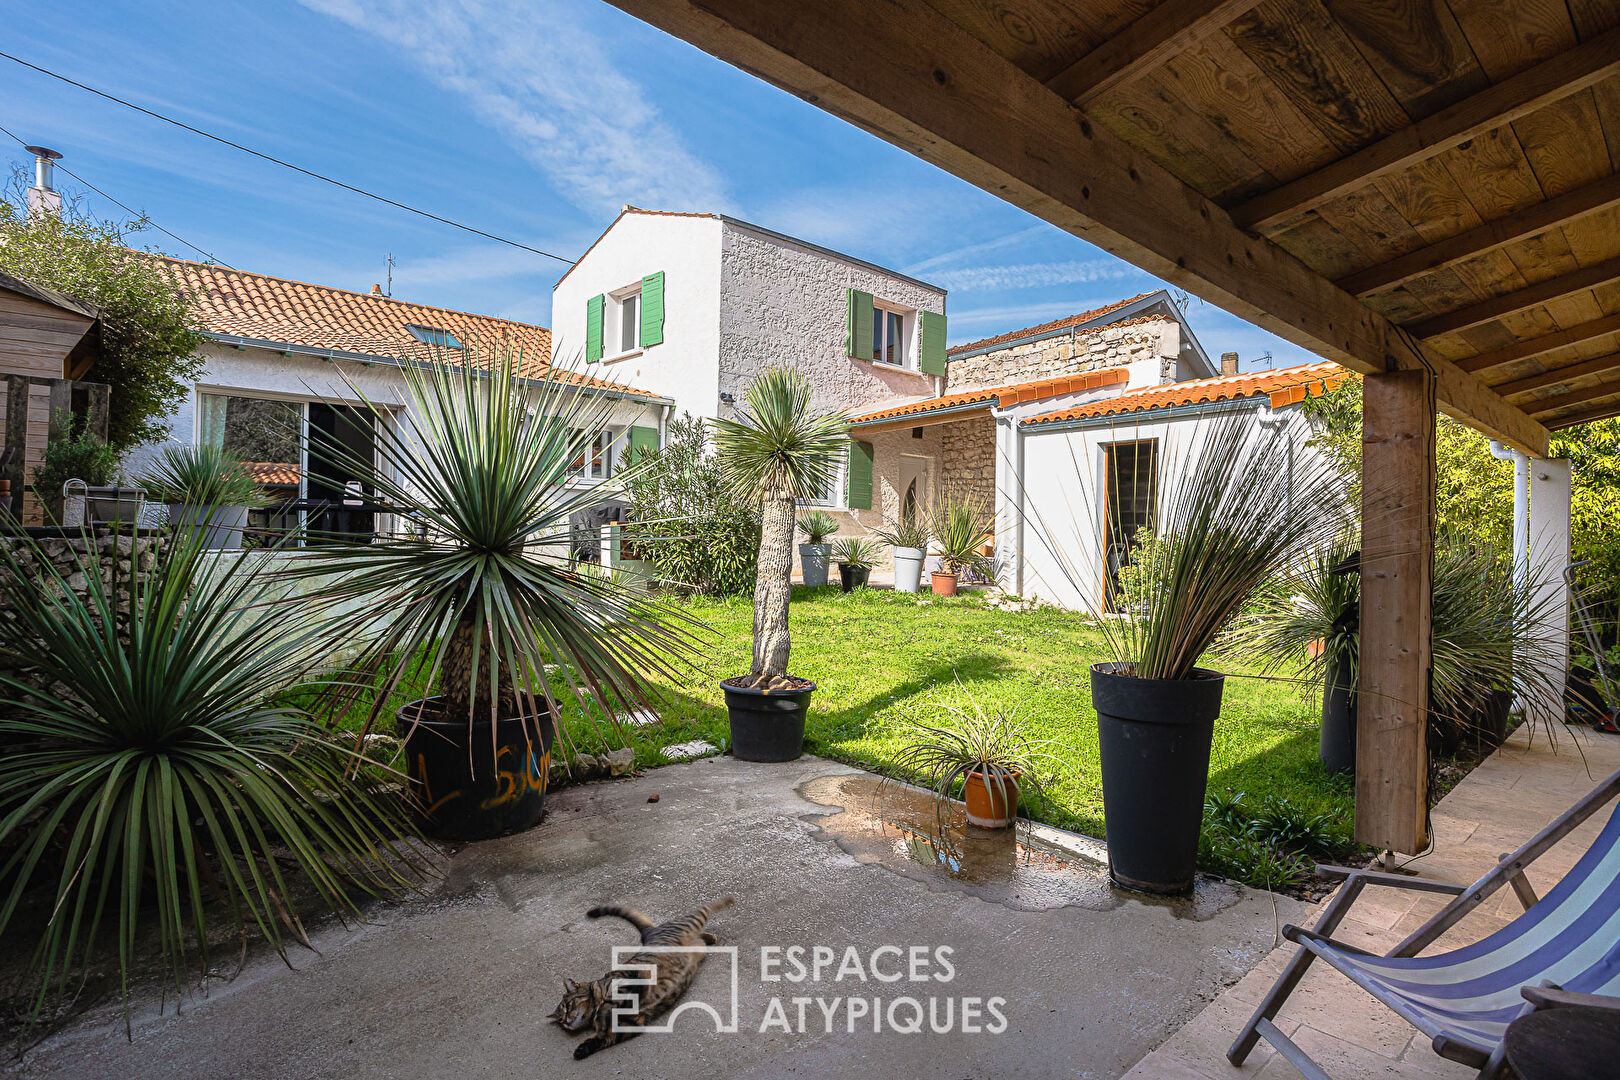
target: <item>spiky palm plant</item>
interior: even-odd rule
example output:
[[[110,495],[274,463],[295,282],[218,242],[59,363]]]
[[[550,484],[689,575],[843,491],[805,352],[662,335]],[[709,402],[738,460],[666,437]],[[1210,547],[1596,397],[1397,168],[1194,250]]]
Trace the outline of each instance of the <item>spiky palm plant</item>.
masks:
[[[837,520],[826,512],[817,510],[801,514],[797,521],[797,530],[807,544],[816,545],[825,544],[828,537],[839,531],[840,526]]]
[[[1257,606],[1236,624],[1228,641],[1231,651],[1257,656],[1268,671],[1288,669],[1301,679],[1316,680],[1333,671],[1352,689],[1356,684],[1359,659],[1359,620],[1360,576],[1354,561],[1359,547],[1354,534],[1345,534],[1305,556],[1281,575],[1276,588],[1268,591]]]
[[[812,414],[810,382],[799,372],[780,367],[765,370],[750,386],[738,418],[714,420],[715,440],[725,476],[743,496],[762,501],[762,530],[754,599],[754,633],[750,688],[768,687],[786,678],[791,646],[788,619],[796,501],[824,492],[836,474],[837,455],[844,449],[847,424],[841,413]]]
[[[266,501],[262,489],[240,459],[218,446],[169,443],[160,449],[158,460],[140,477],[150,496],[155,501],[199,507],[242,506],[254,507],[264,505]]]
[[[606,429],[615,402],[561,368],[540,379],[523,379],[521,351],[502,346],[484,352],[453,353],[402,366],[410,410],[399,425],[357,388],[352,390],[372,416],[377,444],[376,456],[360,455],[327,441],[312,442],[308,451],[357,481],[382,509],[414,523],[406,535],[311,547],[286,575],[314,581],[313,593],[326,602],[356,604],[374,615],[363,665],[382,674],[389,689],[404,679],[443,695],[443,716],[490,721],[497,719],[554,715],[557,704],[545,670],[554,663],[572,688],[584,718],[651,706],[650,674],[669,674],[695,648],[698,623],[618,577],[579,573],[570,559],[571,517],[602,503],[603,489],[572,485]],[[605,708],[586,708],[586,693]]]
[[[969,568],[990,577],[993,570],[992,562],[981,551],[994,537],[994,522],[980,501],[971,498],[945,497],[930,513],[930,530],[941,551],[941,565],[946,573],[958,575]]]
[[[107,942],[102,929],[110,927],[125,995],[136,944],[154,925],[171,984],[180,991],[186,959],[194,950],[206,971],[208,927],[221,918],[216,900],[239,927],[253,926],[280,951],[286,931],[301,936],[292,890],[295,878],[308,882],[324,905],[354,914],[359,898],[408,884],[386,849],[409,831],[397,799],[384,795],[354,742],[330,739],[308,713],[288,704],[287,692],[310,682],[346,629],[311,604],[278,604],[262,559],[208,559],[199,541],[171,538],[150,571],[101,572],[94,540],[68,571],[57,568],[34,541],[16,538],[0,546],[0,652],[19,675],[0,675],[0,884],[0,936],[14,932],[20,905],[33,887],[51,891],[51,912],[34,941],[32,1019]],[[67,584],[82,574],[82,596]]]
[[[904,722],[900,734],[906,743],[895,762],[902,771],[919,776],[936,794],[936,812],[943,816],[953,791],[972,773],[976,773],[1006,801],[1011,802],[1020,790],[1042,792],[1046,786],[1041,769],[1054,776],[1064,768],[1063,762],[1050,751],[1058,745],[1054,741],[1037,739],[1031,734],[1027,721],[1016,712],[988,711],[969,694],[969,708],[934,702],[931,708],[941,714],[941,723]]]
[[[1349,506],[1342,476],[1323,455],[1299,455],[1292,424],[1275,433],[1262,430],[1245,411],[1197,421],[1184,446],[1161,453],[1166,458],[1178,453],[1186,463],[1160,499],[1151,526],[1166,548],[1136,581],[1137,609],[1124,618],[1106,612],[1106,590],[1097,589],[1091,564],[1077,562],[1071,552],[1103,550],[1107,536],[1123,534],[1122,522],[1098,522],[1093,514],[1078,514],[1068,523],[1044,516],[1037,507],[1037,537],[1082,600],[1091,607],[1119,673],[1146,679],[1188,679],[1200,658],[1227,628],[1259,585],[1302,553],[1321,547],[1348,528]],[[1065,541],[1060,533],[1064,525],[1078,533],[1091,529],[1089,541],[1079,535]],[[1075,461],[1082,488],[1087,484],[1088,465]]]

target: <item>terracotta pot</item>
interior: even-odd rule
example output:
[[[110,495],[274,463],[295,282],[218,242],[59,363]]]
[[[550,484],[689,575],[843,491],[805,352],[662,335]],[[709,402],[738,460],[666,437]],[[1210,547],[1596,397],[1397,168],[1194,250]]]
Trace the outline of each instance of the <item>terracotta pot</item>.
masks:
[[[970,771],[966,777],[964,794],[969,824],[985,828],[1004,828],[1010,826],[1016,818],[1019,791],[1015,775],[1010,783],[987,783],[984,774]]]
[[[932,592],[938,596],[953,596],[957,594],[958,588],[958,575],[946,573],[939,571],[932,571],[931,576]]]

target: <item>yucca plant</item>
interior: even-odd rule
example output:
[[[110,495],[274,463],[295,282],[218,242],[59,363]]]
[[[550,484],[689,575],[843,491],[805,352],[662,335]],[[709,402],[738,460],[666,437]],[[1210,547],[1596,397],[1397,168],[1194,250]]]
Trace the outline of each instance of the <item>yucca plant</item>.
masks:
[[[852,537],[838,540],[832,544],[830,559],[834,564],[861,569],[871,569],[879,556],[879,550],[876,545],[866,538]]]
[[[354,394],[373,415],[378,451],[374,457],[313,440],[308,450],[416,525],[411,535],[311,547],[285,574],[308,582],[321,601],[358,606],[369,615],[362,667],[379,673],[389,691],[402,680],[435,695],[406,707],[407,741],[421,737],[424,747],[443,745],[449,732],[441,726],[431,738],[414,730],[418,724],[457,725],[463,771],[452,781],[414,774],[419,793],[439,803],[456,790],[467,817],[453,806],[434,817],[443,832],[510,831],[536,822],[559,705],[546,672],[551,664],[571,690],[583,723],[652,706],[651,675],[669,674],[693,653],[699,624],[621,579],[580,573],[571,565],[570,518],[603,502],[602,489],[568,486],[608,423],[615,402],[559,368],[542,380],[523,379],[520,352],[503,346],[480,356],[471,350],[403,366],[409,422],[396,426],[356,387]],[[502,771],[523,791],[521,821],[483,825],[473,805],[504,792]],[[411,762],[454,764],[412,746]]]
[[[263,560],[212,560],[197,540],[170,538],[150,571],[117,573],[115,561],[98,564],[95,544],[67,570],[57,568],[35,542],[19,537],[0,547],[0,607],[7,613],[0,653],[21,676],[0,675],[0,897],[0,936],[15,931],[21,903],[32,889],[49,891],[51,914],[33,941],[31,1021],[104,947],[116,950],[125,1000],[136,945],[154,926],[171,986],[181,991],[188,956],[207,968],[209,928],[221,921],[256,929],[280,951],[287,933],[302,937],[292,884],[302,879],[329,908],[355,915],[361,898],[409,885],[409,851],[391,846],[409,832],[397,799],[384,795],[354,740],[330,738],[309,714],[289,703],[288,692],[309,684],[346,629],[315,605],[278,603]],[[76,594],[66,580],[81,575],[85,583]]]
[[[895,547],[926,551],[930,541],[928,526],[913,516],[908,515],[891,525],[886,525],[873,530],[873,535]]]
[[[1277,588],[1267,591],[1256,608],[1243,616],[1229,637],[1229,650],[1255,656],[1267,671],[1288,670],[1299,679],[1315,681],[1331,670],[1350,688],[1356,684],[1359,661],[1359,617],[1360,583],[1356,535],[1347,533],[1310,552],[1279,575]]]
[[[979,500],[947,496],[930,513],[930,530],[941,554],[941,565],[945,573],[959,575],[970,568],[989,577],[992,571],[991,561],[983,553],[981,549],[994,538],[994,521]]]
[[[797,522],[797,530],[807,544],[819,545],[827,542],[828,537],[838,532],[840,527],[839,522],[828,513],[821,511],[810,511],[799,515]]]
[[[838,456],[844,449],[847,424],[841,413],[815,414],[811,409],[811,386],[805,375],[787,368],[766,369],[750,386],[738,418],[713,420],[717,450],[725,476],[741,496],[762,502],[762,529],[754,599],[754,642],[750,677],[736,684],[752,690],[787,683],[791,643],[788,620],[796,500],[813,497],[827,488],[835,475]]]
[[[194,507],[242,506],[253,507],[265,505],[263,490],[240,459],[219,446],[170,443],[160,449],[157,461],[142,474],[141,481],[151,500]]]

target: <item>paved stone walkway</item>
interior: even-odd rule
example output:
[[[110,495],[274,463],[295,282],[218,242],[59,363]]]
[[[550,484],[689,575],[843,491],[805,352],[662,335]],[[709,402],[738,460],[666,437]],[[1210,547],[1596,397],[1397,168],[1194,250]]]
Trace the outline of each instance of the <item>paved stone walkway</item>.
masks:
[[[1437,804],[1431,817],[1436,841],[1431,854],[1411,861],[1409,868],[1429,877],[1470,884],[1620,766],[1620,736],[1596,734],[1584,728],[1561,730],[1556,748],[1541,733],[1531,742],[1519,732]],[[1338,1080],[1436,1080],[1465,1080],[1477,1072],[1436,1056],[1426,1038],[1324,964],[1315,964],[1279,1014],[1277,1026]],[[1241,1070],[1225,1060],[1227,1047],[1296,948],[1286,943],[1127,1073],[1125,1080],[1297,1080],[1300,1073],[1262,1042]],[[1360,948],[1382,953],[1422,924],[1447,898],[1368,887],[1334,936]],[[1609,817],[1606,808],[1533,864],[1527,874],[1540,896],[1582,855]],[[1521,910],[1511,889],[1504,889],[1431,948],[1455,947],[1487,935]],[[1319,906],[1302,925],[1314,923]]]

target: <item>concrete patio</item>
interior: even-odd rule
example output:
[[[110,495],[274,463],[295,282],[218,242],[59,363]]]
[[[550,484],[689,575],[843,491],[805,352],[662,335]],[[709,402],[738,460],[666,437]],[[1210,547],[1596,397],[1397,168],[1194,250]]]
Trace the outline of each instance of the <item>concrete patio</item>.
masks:
[[[251,959],[245,972],[161,1017],[151,994],[137,1000],[133,1040],[126,1040],[116,1005],[95,1008],[9,1066],[23,1076],[212,1078],[586,1075],[675,1078],[880,1075],[891,1077],[1118,1077],[1272,951],[1275,925],[1304,917],[1305,904],[1211,880],[1186,901],[1147,902],[1108,889],[1091,840],[1038,828],[1015,850],[1010,833],[980,836],[954,849],[931,843],[922,822],[933,815],[908,791],[823,759],[767,767],[716,758],[669,766],[634,780],[569,788],[552,797],[549,820],[528,834],[466,847],[450,856],[446,877],[418,899],[374,910],[364,927],[324,926],[314,936],[320,955],[295,948],[291,970],[271,955]],[[721,944],[739,947],[739,1031],[718,1034],[710,1017],[687,1012],[670,1033],[647,1034],[579,1063],[570,1058],[573,1041],[547,1020],[565,977],[594,978],[608,970],[611,946],[636,940],[624,922],[584,918],[590,906],[613,899],[665,918],[729,893],[738,901],[711,924]],[[872,957],[880,946],[927,947],[923,977],[945,974],[932,950],[949,946],[950,982],[836,980],[829,967],[818,982],[761,982],[761,946],[829,946],[841,966],[853,946],[863,968],[895,975],[894,953]],[[888,1003],[900,997],[954,1001],[951,1033],[900,1033],[888,1025]],[[729,986],[725,956],[713,956],[686,998],[726,1008]],[[849,996],[880,1000],[884,1030],[874,1034],[871,1012],[851,1023],[841,1000],[828,1029],[822,1009]],[[976,1033],[964,1030],[964,1004],[980,998]],[[759,1031],[776,997],[788,1022]],[[822,1000],[806,1005],[802,1033],[795,996]]]

